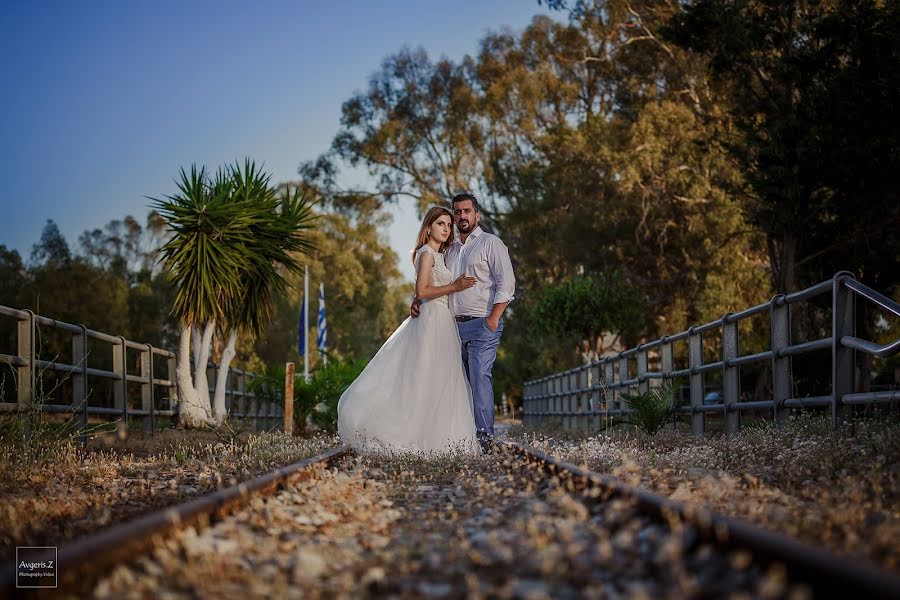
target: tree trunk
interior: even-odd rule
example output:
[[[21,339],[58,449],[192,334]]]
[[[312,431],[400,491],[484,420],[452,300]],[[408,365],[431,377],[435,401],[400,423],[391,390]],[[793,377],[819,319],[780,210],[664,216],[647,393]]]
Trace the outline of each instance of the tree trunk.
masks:
[[[785,294],[797,291],[796,266],[797,239],[792,233],[784,233],[779,240],[770,234],[768,241],[768,249],[770,264],[772,272],[772,282],[777,294]]]
[[[227,417],[227,410],[225,400],[225,394],[226,390],[228,373],[230,364],[235,355],[236,331],[232,330],[229,334],[227,342],[223,351],[219,365],[214,393],[213,409],[216,422],[223,423]]]
[[[191,340],[193,363],[193,371],[196,372],[198,368],[202,336],[202,331],[198,325],[194,324],[192,327],[192,336]]]
[[[208,413],[203,407],[198,397],[191,375],[191,329],[190,325],[182,327],[179,349],[176,366],[176,380],[178,392],[179,419],[180,424],[189,428],[205,425],[208,421]]]
[[[212,337],[216,324],[212,321],[206,324],[200,344],[199,352],[195,357],[195,367],[194,378],[195,388],[201,404],[205,406],[211,417],[211,409],[209,391],[209,384],[207,376],[207,365],[209,361],[209,357]]]

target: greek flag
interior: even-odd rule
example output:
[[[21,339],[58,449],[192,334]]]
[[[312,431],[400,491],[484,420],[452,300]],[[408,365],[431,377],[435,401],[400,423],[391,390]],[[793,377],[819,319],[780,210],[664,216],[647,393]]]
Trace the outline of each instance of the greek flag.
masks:
[[[306,299],[304,294],[300,307],[300,312],[298,324],[298,334],[297,348],[298,356],[303,357],[306,353],[306,348],[307,338],[306,333],[305,312],[306,314],[305,307]]]
[[[317,348],[323,357],[323,361],[327,362],[326,348],[327,334],[327,330],[325,306],[324,284],[320,282],[319,293],[319,303],[317,325]]]

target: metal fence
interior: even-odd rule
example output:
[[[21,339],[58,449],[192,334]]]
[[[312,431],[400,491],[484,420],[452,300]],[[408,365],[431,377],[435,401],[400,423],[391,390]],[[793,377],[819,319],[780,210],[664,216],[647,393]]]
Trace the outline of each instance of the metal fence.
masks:
[[[15,371],[17,402],[0,402],[0,412],[18,412],[32,410],[55,413],[76,413],[82,430],[86,429],[91,415],[120,419],[126,426],[132,418],[142,418],[147,431],[155,432],[158,417],[177,418],[176,356],[173,352],[93,330],[81,325],[75,325],[37,315],[30,311],[0,306],[0,317],[10,317],[16,320],[17,354],[0,354],[0,362],[10,365]],[[284,411],[280,405],[258,399],[254,393],[248,391],[248,385],[255,377],[255,373],[229,368],[225,394],[228,418],[247,420],[254,429],[269,429],[281,423]],[[61,362],[58,355],[51,360],[41,359],[41,327],[66,334],[71,337],[69,362]],[[71,387],[71,403],[54,403],[41,392],[41,378],[49,373],[64,373],[62,384]],[[112,381],[112,397],[103,402],[93,392],[90,380],[99,378]],[[210,392],[214,393],[218,366],[211,362],[206,369]],[[98,363],[111,364],[111,369],[98,368]]]
[[[900,317],[900,305],[859,282],[849,272],[839,272],[828,280],[798,292],[776,296],[770,301],[736,313],[729,313],[719,320],[650,342],[575,368],[524,383],[524,424],[530,427],[555,420],[565,429],[589,432],[599,430],[609,417],[629,412],[621,393],[645,392],[665,380],[688,377],[690,403],[679,409],[690,416],[692,433],[699,436],[705,432],[707,413],[722,414],[725,431],[729,434],[739,431],[743,411],[769,411],[776,422],[783,422],[791,408],[830,408],[835,427],[850,418],[853,405],[900,401],[900,390],[857,390],[855,351],[881,358],[891,356],[900,351],[900,338],[882,346],[856,337],[856,298],[871,302],[895,317]],[[791,306],[831,293],[831,336],[800,343],[791,343]],[[792,357],[826,349],[831,351],[830,395],[794,397]],[[772,375],[772,399],[741,401],[740,367],[759,363],[769,363]],[[757,315],[769,315],[771,349],[750,355],[740,355],[739,322]],[[723,402],[704,403],[705,375],[715,371],[721,372]],[[721,335],[719,360],[704,363],[704,334]],[[688,367],[675,369],[673,344],[687,341]],[[650,370],[651,361],[659,369]]]

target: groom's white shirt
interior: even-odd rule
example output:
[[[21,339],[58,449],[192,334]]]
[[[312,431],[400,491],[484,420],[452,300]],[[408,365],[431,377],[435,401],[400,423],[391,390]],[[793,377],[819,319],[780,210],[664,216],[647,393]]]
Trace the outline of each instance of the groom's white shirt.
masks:
[[[515,279],[507,247],[497,236],[483,231],[480,227],[476,227],[468,236],[464,245],[458,236],[445,252],[445,264],[452,273],[454,280],[464,274],[476,277],[476,285],[468,289],[450,294],[449,305],[453,314],[457,316],[487,316],[494,304],[513,301],[515,289]]]

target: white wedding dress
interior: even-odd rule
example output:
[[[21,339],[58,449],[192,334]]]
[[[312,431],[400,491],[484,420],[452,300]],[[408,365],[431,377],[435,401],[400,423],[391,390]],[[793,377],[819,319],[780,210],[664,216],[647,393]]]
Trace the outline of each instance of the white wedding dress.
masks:
[[[388,453],[401,452],[426,453],[477,452],[477,445],[470,387],[463,368],[459,335],[455,321],[449,309],[447,295],[422,303],[419,318],[408,317],[388,339],[359,376],[343,393],[338,403],[338,430],[341,441],[362,452]],[[425,252],[433,255],[432,286],[451,284],[451,273],[444,264],[443,256],[426,244],[416,252],[416,269]]]

